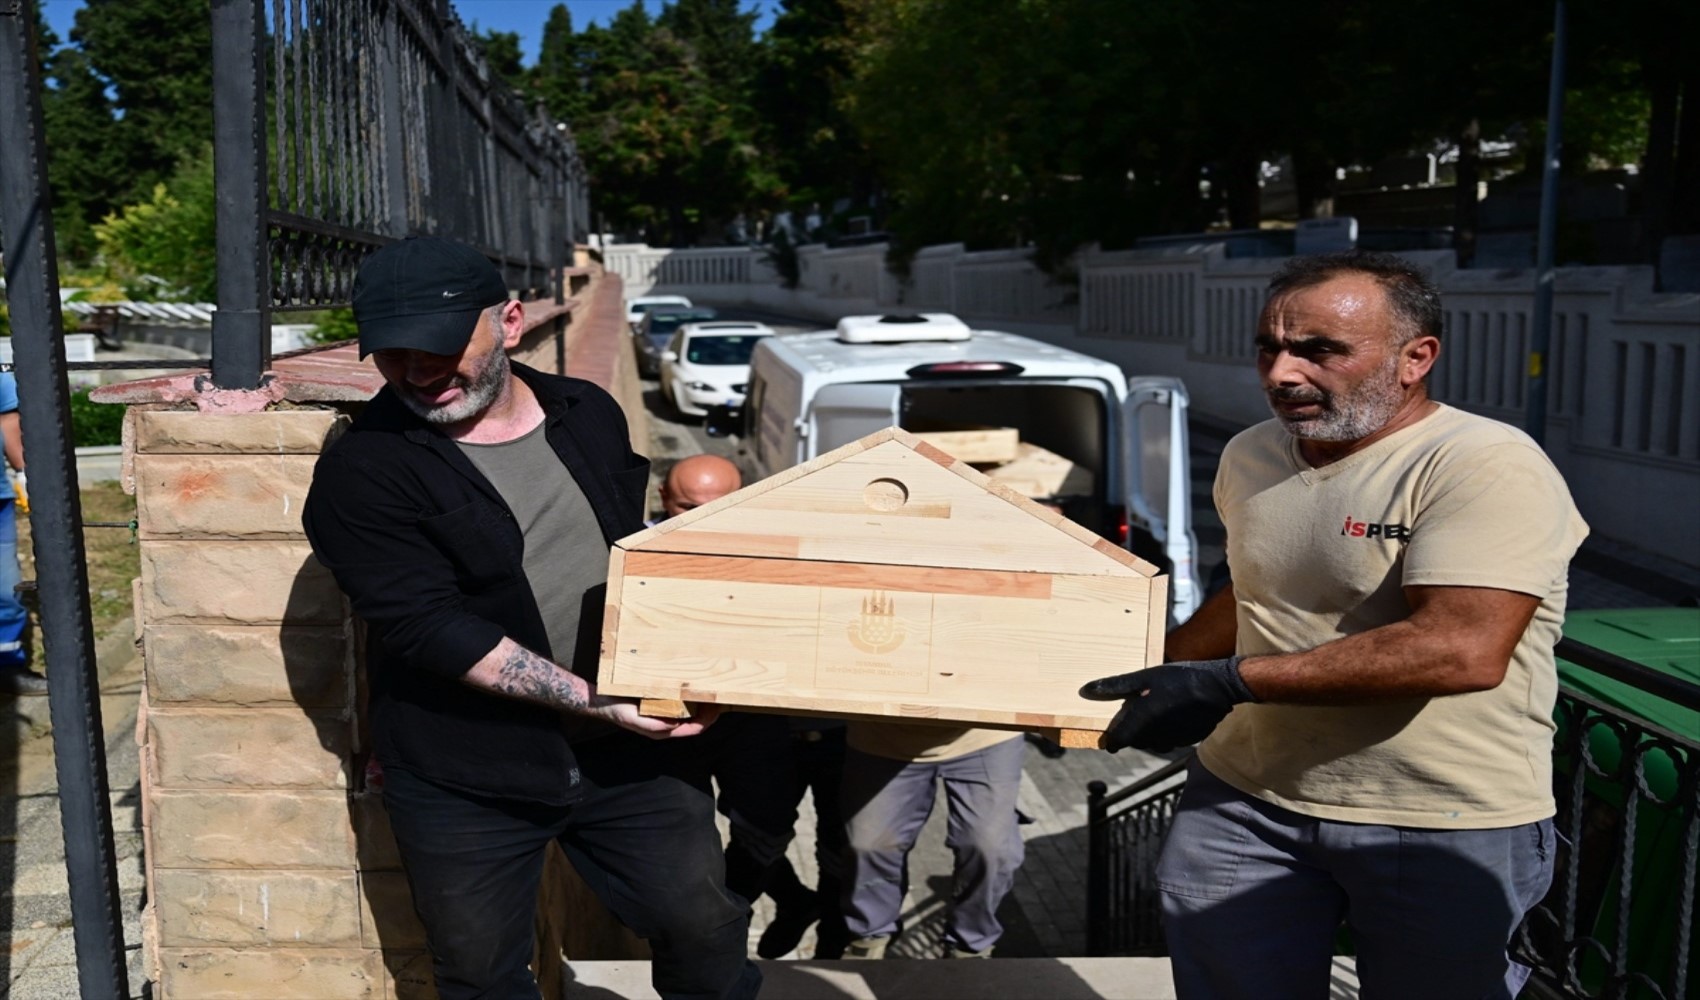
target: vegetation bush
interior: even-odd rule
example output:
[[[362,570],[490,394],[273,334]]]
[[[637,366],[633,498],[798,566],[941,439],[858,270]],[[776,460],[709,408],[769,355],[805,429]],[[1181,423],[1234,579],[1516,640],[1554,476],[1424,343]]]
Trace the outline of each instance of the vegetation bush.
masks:
[[[115,445],[121,444],[121,430],[125,407],[117,404],[105,404],[91,401],[88,389],[74,391],[70,398],[73,444],[77,447]]]

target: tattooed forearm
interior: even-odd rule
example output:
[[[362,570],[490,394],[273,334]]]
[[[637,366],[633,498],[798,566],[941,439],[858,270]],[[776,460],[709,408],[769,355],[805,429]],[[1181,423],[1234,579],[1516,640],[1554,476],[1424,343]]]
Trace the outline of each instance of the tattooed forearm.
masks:
[[[522,647],[508,639],[504,639],[465,675],[468,683],[514,698],[569,712],[585,712],[589,707],[590,691],[587,683],[562,667]]]

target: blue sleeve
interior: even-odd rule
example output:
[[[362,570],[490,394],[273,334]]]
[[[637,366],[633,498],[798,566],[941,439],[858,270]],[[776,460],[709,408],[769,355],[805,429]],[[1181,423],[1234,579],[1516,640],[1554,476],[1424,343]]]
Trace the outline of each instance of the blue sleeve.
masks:
[[[11,412],[18,409],[18,401],[15,376],[9,372],[0,372],[0,413]]]

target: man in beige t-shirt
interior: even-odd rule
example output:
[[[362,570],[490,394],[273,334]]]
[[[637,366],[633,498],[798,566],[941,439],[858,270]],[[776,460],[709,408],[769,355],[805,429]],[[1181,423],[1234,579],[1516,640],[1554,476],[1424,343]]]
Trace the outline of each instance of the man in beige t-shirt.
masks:
[[[1440,350],[1441,309],[1434,285],[1396,256],[1355,252],[1292,260],[1273,280],[1257,334],[1259,373],[1275,419],[1238,435],[1224,451],[1214,497],[1227,530],[1232,583],[1167,638],[1168,664],[1088,685],[1087,696],[1128,699],[1110,730],[1109,745],[1165,750],[1203,740],[1159,865],[1166,933],[1181,999],[1322,995],[1337,927],[1349,924],[1365,996],[1470,999],[1515,996],[1528,971],[1507,957],[1507,941],[1552,879],[1551,713],[1558,686],[1552,651],[1563,621],[1568,562],[1586,533],[1562,479],[1538,446],[1517,429],[1432,402],[1424,381]]]

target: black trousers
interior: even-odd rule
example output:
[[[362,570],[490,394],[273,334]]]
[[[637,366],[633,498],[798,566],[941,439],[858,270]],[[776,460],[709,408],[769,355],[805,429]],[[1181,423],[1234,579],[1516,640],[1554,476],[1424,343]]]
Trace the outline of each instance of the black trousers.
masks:
[[[386,770],[384,800],[433,957],[437,989],[443,1000],[535,998],[540,994],[529,969],[534,943],[533,922],[546,845],[556,839],[587,884],[617,918],[650,943],[653,952],[652,983],[666,1000],[752,1000],[759,990],[762,975],[747,959],[748,905],[724,888],[722,853],[710,798],[691,783],[666,773],[665,756],[643,737],[620,733],[575,747],[586,795],[566,808],[476,797],[441,787],[397,767]]]

